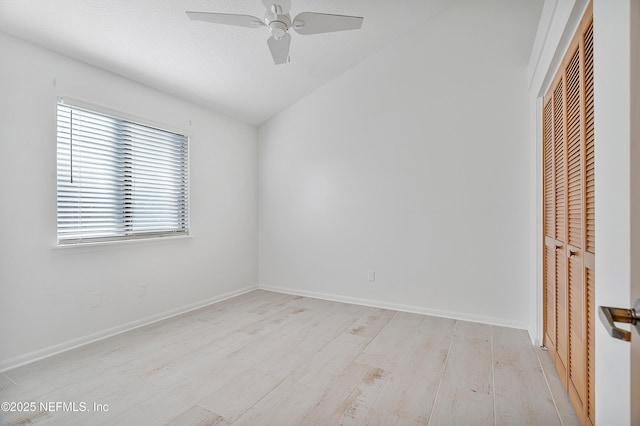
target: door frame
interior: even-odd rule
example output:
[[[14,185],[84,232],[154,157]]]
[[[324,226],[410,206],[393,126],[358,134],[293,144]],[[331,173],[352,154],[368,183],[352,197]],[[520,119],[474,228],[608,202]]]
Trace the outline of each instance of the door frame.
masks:
[[[596,271],[596,306],[614,306],[630,308],[632,274],[631,249],[632,212],[631,171],[631,131],[632,127],[631,114],[631,6],[640,0],[594,0],[594,52],[595,80],[595,103],[596,225],[596,242],[597,246]],[[611,338],[602,325],[596,326],[596,422],[604,424],[631,424],[631,344],[627,342]],[[632,338],[637,341],[640,337],[633,332]]]
[[[630,76],[631,82],[631,141],[631,215],[632,219],[631,226],[631,284],[630,301],[640,300],[640,0],[632,0],[630,14],[631,44],[630,48],[631,56],[630,62],[631,68]],[[640,424],[640,335],[632,336],[631,359],[631,424]]]

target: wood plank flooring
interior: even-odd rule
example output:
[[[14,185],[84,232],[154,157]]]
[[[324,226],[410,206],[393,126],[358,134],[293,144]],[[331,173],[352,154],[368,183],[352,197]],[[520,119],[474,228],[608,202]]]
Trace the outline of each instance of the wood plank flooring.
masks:
[[[532,346],[525,331],[256,290],[256,291],[0,374],[0,402],[35,403],[26,411],[0,412],[0,425],[48,424],[61,425],[336,425],[340,424],[389,425],[572,425],[578,423],[546,352]],[[102,410],[95,409],[93,404],[101,404]]]

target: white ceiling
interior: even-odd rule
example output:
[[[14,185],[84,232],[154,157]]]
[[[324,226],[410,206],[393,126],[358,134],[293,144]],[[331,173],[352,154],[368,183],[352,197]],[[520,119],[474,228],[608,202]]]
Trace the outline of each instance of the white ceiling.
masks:
[[[253,124],[261,123],[386,46],[391,42],[457,2],[453,0],[292,0],[291,16],[303,11],[363,16],[365,20],[361,30],[305,36],[293,32],[289,64],[274,66],[266,42],[269,35],[267,28],[250,29],[218,25],[188,20],[185,10],[247,14],[263,17],[265,9],[260,0],[0,0],[0,30],[121,75]]]

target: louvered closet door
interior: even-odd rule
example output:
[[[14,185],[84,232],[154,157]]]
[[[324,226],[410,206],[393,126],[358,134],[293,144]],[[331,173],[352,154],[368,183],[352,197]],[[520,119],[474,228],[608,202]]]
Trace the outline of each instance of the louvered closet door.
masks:
[[[593,35],[591,6],[589,8],[566,54],[564,61],[545,98],[543,106],[544,220],[544,340],[578,416],[582,424],[593,424],[594,414],[594,325],[595,312],[594,297],[595,231],[594,222],[594,136],[593,113]]]
[[[586,328],[585,333],[587,352],[586,364],[587,376],[586,390],[587,394],[584,401],[586,405],[586,418],[591,424],[595,424],[595,314],[596,310],[595,299],[595,166],[594,147],[595,143],[594,128],[594,75],[593,52],[593,21],[591,17],[582,35],[584,54],[584,102],[585,156],[584,185],[585,242],[584,260],[585,274],[584,278],[586,301]]]
[[[555,217],[555,178],[553,124],[553,102],[550,98],[544,105],[543,137],[544,163],[544,198],[543,202],[544,208],[544,218],[543,222],[544,232],[544,249],[543,264],[545,285],[544,290],[544,343],[551,353],[556,353],[556,280],[556,260]]]
[[[555,274],[556,308],[556,356],[554,360],[563,382],[566,387],[566,368],[568,363],[567,314],[567,262],[566,243],[567,239],[566,224],[567,208],[566,197],[566,148],[565,129],[564,76],[560,76],[553,93],[554,160],[555,222],[555,243],[556,251]]]
[[[582,105],[581,50],[577,47],[565,69],[566,95],[567,165],[567,221],[568,227],[566,251],[568,271],[567,275],[568,303],[568,372],[569,394],[575,407],[582,407],[586,391],[586,351],[584,330],[586,329],[585,287],[583,281],[584,270],[583,229],[584,214],[583,189],[584,168],[583,164],[584,142],[582,123],[583,111]]]

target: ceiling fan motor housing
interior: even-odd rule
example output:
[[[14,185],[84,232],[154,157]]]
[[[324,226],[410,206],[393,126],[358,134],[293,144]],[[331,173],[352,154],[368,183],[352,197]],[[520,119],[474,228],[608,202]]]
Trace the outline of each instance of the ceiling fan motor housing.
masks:
[[[265,24],[269,27],[270,31],[274,38],[279,39],[283,37],[288,31],[288,30],[291,25],[291,19],[289,14],[269,13],[272,11],[268,11],[266,15],[264,20]],[[281,11],[281,8],[276,8],[277,11]]]

